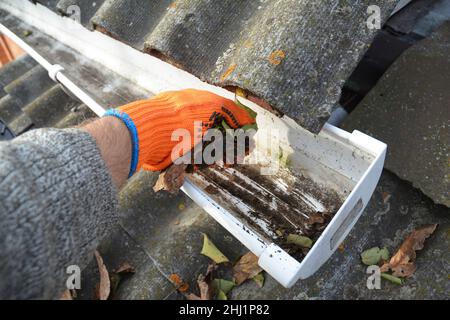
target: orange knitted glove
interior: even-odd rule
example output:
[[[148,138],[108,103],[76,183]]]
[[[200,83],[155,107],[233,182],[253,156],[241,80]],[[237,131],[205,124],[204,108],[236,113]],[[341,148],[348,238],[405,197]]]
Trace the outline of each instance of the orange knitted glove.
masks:
[[[165,92],[146,100],[137,101],[115,109],[109,109],[104,116],[115,116],[121,119],[128,126],[132,139],[132,161],[130,171],[130,176],[142,167],[146,170],[157,171],[167,168],[172,162],[172,149],[180,142],[171,140],[173,131],[180,128],[188,130],[191,135],[191,148],[194,148],[194,121],[203,121],[202,135],[218,121],[224,120],[231,127],[235,129],[246,125],[255,123],[255,119],[251,117],[247,111],[230,100],[206,91],[189,89],[180,91]]]

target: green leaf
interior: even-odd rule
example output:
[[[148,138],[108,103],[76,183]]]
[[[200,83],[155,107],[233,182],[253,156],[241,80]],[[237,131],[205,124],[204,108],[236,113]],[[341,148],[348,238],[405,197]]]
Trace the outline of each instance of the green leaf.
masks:
[[[255,119],[257,115],[257,113],[250,108],[246,106],[240,102],[236,95],[235,100],[235,104],[247,111],[252,118]]]
[[[245,131],[252,130],[253,130],[257,131],[258,129],[256,122],[255,124],[251,124],[245,125],[241,128]]]
[[[235,285],[236,284],[232,281],[227,280],[223,279],[214,279],[212,282],[212,287],[215,291],[216,292],[222,291],[226,294],[227,294],[232,290]]]
[[[378,247],[373,247],[373,248],[366,250],[365,251],[361,253],[361,258],[362,262],[366,265],[378,265],[381,259],[382,260],[388,260],[389,258],[389,251],[385,248],[381,249]]]
[[[206,234],[203,234],[204,237],[203,246],[201,253],[202,254],[208,257],[218,264],[226,262],[229,262],[229,259],[212,243]]]
[[[399,278],[389,274],[385,273],[381,273],[381,277],[391,282],[396,284],[401,285],[403,284],[403,280]]]
[[[227,124],[225,120],[223,120],[222,123],[222,127],[225,129],[231,129],[231,127]]]
[[[255,281],[259,288],[262,288],[264,285],[265,278],[264,277],[263,272],[262,272],[258,274],[255,277],[251,278]]]
[[[301,247],[310,248],[312,247],[313,241],[309,238],[308,237],[295,234],[289,234],[287,238],[287,243],[297,245]]]
[[[228,300],[227,296],[223,291],[219,291],[217,295],[217,300]]]
[[[388,250],[385,246],[384,248],[380,250],[380,256],[382,260],[387,261],[390,257],[390,255]]]

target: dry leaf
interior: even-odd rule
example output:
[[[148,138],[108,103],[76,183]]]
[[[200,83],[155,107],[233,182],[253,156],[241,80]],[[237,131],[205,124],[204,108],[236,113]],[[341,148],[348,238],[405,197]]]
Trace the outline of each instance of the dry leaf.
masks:
[[[115,271],[113,272],[118,274],[123,273],[135,273],[135,268],[132,266],[127,262],[125,262]]]
[[[60,298],[60,300],[73,300],[72,294],[70,290],[68,289],[66,290],[65,290]]]
[[[99,300],[107,300],[109,296],[110,292],[110,280],[108,272],[105,265],[104,266],[103,260],[98,251],[95,251],[95,255],[97,262],[99,270],[100,278],[100,283],[98,284],[98,288],[97,295]]]
[[[314,213],[309,216],[308,224],[323,224],[325,221],[324,217],[320,214],[318,213]]]
[[[233,268],[233,274],[236,285],[239,285],[248,279],[254,277],[262,271],[262,268],[258,264],[258,257],[251,252],[249,252],[242,257],[236,264]]]
[[[407,237],[402,244],[395,255],[390,259],[389,263],[385,263],[381,268],[381,272],[392,270],[392,275],[398,277],[409,277],[415,272],[416,268],[415,264],[416,256],[416,251],[422,249],[424,244],[425,239],[427,239],[435,230],[438,224],[431,224],[433,225],[428,225],[415,230],[411,233]]]
[[[208,284],[205,280],[205,278],[203,275],[199,275],[197,282],[198,286],[200,290],[200,296],[201,300],[210,300],[210,289]]]
[[[389,200],[391,197],[391,195],[390,194],[386,192],[382,192],[381,196],[382,194],[382,198],[383,202],[385,205]]]
[[[218,264],[226,262],[229,262],[228,258],[216,247],[208,237],[206,234],[203,234],[204,238],[203,247],[201,253],[201,254],[206,256],[213,260],[214,262]]]
[[[175,286],[178,291],[184,293],[185,291],[186,293],[189,288],[189,284],[184,281],[178,274],[171,274],[169,277],[170,280]]]
[[[159,175],[158,179],[153,188],[154,191],[157,192],[163,190],[167,191],[171,193],[177,193],[182,186],[184,182],[185,176],[185,171],[187,167],[187,164],[173,164],[166,170]]]
[[[205,280],[205,276],[204,276],[200,274],[197,281],[197,284],[199,288],[200,292],[200,297],[192,293],[186,294],[185,296],[187,300],[210,300],[210,289],[208,284]]]

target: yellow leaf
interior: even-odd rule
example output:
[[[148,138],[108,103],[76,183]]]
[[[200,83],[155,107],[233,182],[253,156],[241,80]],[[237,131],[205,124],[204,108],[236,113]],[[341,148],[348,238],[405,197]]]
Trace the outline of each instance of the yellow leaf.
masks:
[[[229,262],[229,259],[213,244],[206,234],[203,234],[204,237],[203,246],[201,253],[202,254],[208,257],[218,264],[226,262]]]
[[[262,288],[264,285],[265,278],[264,277],[263,272],[261,272],[252,278],[256,283],[258,286],[258,287]]]
[[[235,89],[237,90],[235,91],[236,95],[241,97],[246,98],[247,96],[246,91],[239,87]]]
[[[228,299],[226,295],[223,291],[219,291],[219,292],[217,296],[217,300],[228,300]]]
[[[309,238],[308,237],[295,234],[289,234],[287,238],[287,243],[289,243],[297,245],[301,247],[310,248],[312,247],[312,240]]]

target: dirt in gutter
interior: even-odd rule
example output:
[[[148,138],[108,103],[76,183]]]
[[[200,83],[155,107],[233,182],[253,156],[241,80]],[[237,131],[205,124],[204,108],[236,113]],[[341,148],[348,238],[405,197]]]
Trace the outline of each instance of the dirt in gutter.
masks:
[[[305,235],[315,242],[344,201],[340,196],[334,191],[319,185],[310,179],[285,168],[280,168],[277,174],[269,176],[260,174],[261,167],[254,165],[237,165],[228,168],[216,165],[195,172],[190,176],[190,180],[205,191],[211,198],[229,211],[264,238],[275,243],[299,260],[305,256],[308,250],[288,243],[287,238],[289,234]]]

